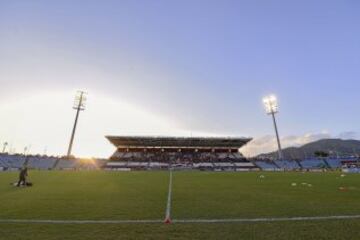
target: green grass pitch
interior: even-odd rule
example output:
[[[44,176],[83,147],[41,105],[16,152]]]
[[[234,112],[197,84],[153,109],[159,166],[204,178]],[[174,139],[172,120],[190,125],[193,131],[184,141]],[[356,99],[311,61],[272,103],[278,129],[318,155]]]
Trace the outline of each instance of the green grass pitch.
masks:
[[[340,172],[330,173],[275,173],[265,172],[239,173],[225,172],[221,173],[209,172],[173,172],[171,219],[185,220],[190,219],[228,219],[239,218],[244,219],[265,218],[319,216],[360,215],[360,175],[349,174],[342,178]],[[16,219],[61,220],[164,220],[167,201],[169,178],[169,172],[111,172],[95,171],[91,172],[57,171],[30,171],[29,176],[34,186],[30,188],[14,188],[9,183],[16,181],[18,173],[0,172],[0,220]],[[329,220],[286,222],[222,223],[178,223],[167,225],[159,223],[145,224],[86,224],[0,223],[0,239],[204,239],[360,239],[360,219]],[[339,187],[344,187],[345,191],[340,191]]]

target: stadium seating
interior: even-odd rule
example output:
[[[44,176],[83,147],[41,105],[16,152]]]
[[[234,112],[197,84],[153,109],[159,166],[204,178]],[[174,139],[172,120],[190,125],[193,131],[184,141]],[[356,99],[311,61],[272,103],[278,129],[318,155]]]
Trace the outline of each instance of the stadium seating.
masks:
[[[105,165],[110,168],[115,167],[121,167],[119,168],[123,167],[127,167],[127,162],[109,162]]]
[[[41,169],[43,170],[47,169],[51,169],[53,168],[55,163],[57,160],[57,158],[43,157],[29,157],[27,162],[27,166],[30,168],[37,169]]]
[[[299,169],[301,168],[299,164],[294,160],[276,160],[274,161],[277,166],[282,169],[289,170],[294,170]]]
[[[250,161],[242,156],[240,153],[198,153],[194,152],[190,153],[153,153],[145,155],[141,153],[128,152],[124,153],[120,153],[123,159],[116,161],[110,161],[91,159],[92,160],[68,159],[44,156],[26,156],[18,154],[14,155],[4,154],[0,154],[0,170],[12,170],[19,169],[25,166],[31,169],[48,170],[54,169],[63,170],[71,170],[78,169],[85,170],[90,170],[102,168],[107,169],[129,169],[138,170],[167,169],[170,167],[174,169],[192,169],[216,171],[247,171],[261,169],[267,171],[292,170],[309,169],[338,169],[343,167],[345,161],[355,162],[359,160],[355,157],[351,158],[333,158],[323,159],[313,158],[296,161],[294,160],[263,160],[257,159]]]
[[[306,159],[301,161],[300,160],[301,167],[305,169],[315,169],[324,168],[328,167],[326,163],[321,159]]]
[[[234,163],[233,163],[236,168],[243,168],[250,167],[252,168],[256,166],[251,162],[236,162]]]
[[[331,168],[335,169],[343,167],[342,166],[342,162],[341,164],[342,159],[326,159],[326,161]]]
[[[227,168],[234,168],[234,164],[230,162],[215,162],[213,163],[214,167]]]
[[[268,171],[279,170],[279,169],[274,163],[270,161],[256,160],[255,163],[257,166],[263,170]]]
[[[168,168],[169,166],[169,164],[168,163],[158,162],[150,162],[148,166],[151,168]]]
[[[193,166],[195,169],[214,169],[214,167],[213,163],[205,162],[201,163],[194,163]]]
[[[77,168],[79,164],[78,160],[72,160],[64,159],[60,159],[57,164],[56,167],[56,169],[62,169],[66,170],[75,169]]]
[[[0,154],[0,170],[4,171],[5,170],[16,170],[25,167],[25,166],[31,169],[45,170],[56,169],[62,170],[63,169],[79,169],[86,170],[97,169],[103,166],[107,162],[100,159],[74,159],[68,160],[57,157],[26,155],[28,156],[17,154],[4,154]]]
[[[114,154],[111,161],[107,162],[104,168],[111,170],[115,168],[124,169],[130,168],[135,170],[148,169],[164,169],[171,166],[174,169],[192,169],[218,171],[234,171],[237,169],[249,170],[258,168],[253,163],[248,161],[240,152],[216,152],[188,150],[180,151],[162,151],[149,149],[148,151],[142,150],[131,149],[124,151],[119,151]]]
[[[13,155],[1,154],[0,157],[0,166],[7,169],[18,169],[23,167],[26,159],[25,156],[19,155]]]

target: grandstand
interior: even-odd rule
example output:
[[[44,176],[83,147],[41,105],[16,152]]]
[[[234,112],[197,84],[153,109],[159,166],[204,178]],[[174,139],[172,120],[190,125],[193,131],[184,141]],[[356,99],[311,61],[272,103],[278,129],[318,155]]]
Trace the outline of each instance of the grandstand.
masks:
[[[254,159],[252,160],[261,170],[266,171],[282,171],[280,170],[289,171],[308,171],[325,169],[330,170],[338,170],[345,167],[349,166],[353,163],[359,162],[359,158],[355,157],[345,158],[317,158],[313,157],[315,158],[310,158],[294,160],[294,159],[289,160],[285,159],[281,160],[261,159]]]
[[[0,157],[0,167],[3,169],[17,169],[23,167],[24,164],[26,159],[23,155],[15,155],[1,154]]]
[[[253,161],[259,168],[265,171],[279,171],[280,169],[275,163],[274,161],[270,160],[265,160],[261,159],[257,160],[257,159]]]
[[[247,138],[198,138],[160,137],[145,137],[123,136],[118,137],[114,136],[107,136],[107,138],[117,149],[110,159],[110,161],[105,165],[105,169],[112,170],[131,170],[160,169],[168,169],[169,167],[177,169],[191,169],[221,171],[246,171],[259,169],[256,165],[245,158],[238,150],[252,139]]]
[[[16,154],[12,155],[4,153],[0,155],[0,170],[17,170],[22,168],[26,166],[30,169],[43,170],[51,170],[55,169],[60,170],[93,170],[101,168],[105,161],[101,159],[69,159],[60,157],[56,157],[35,155],[26,155]]]
[[[335,170],[359,167],[360,158],[311,158],[299,160],[246,159],[240,153],[234,152],[205,152],[201,150],[190,152],[191,151],[188,147],[186,150],[171,152],[159,149],[155,151],[148,150],[144,151],[136,152],[132,150],[125,150],[116,151],[110,160],[102,159],[69,159],[60,157],[42,156],[27,156],[19,154],[10,155],[8,154],[0,154],[0,170],[17,170],[25,166],[31,169],[42,170],[94,170],[99,169],[128,171],[133,170],[166,170],[170,168],[181,170],[191,170],[195,169],[199,170],[216,171],[253,171],[257,170],[268,171],[309,171],[325,169],[330,170]]]
[[[328,167],[326,163],[323,159],[319,159],[313,158],[311,159],[304,159],[301,163],[302,168],[307,169],[315,169],[326,168]]]
[[[301,168],[301,167],[297,161],[293,160],[276,160],[274,161],[276,165],[282,169],[289,170],[297,170]]]
[[[166,170],[170,168],[178,170],[224,171],[255,171],[259,170],[266,171],[318,171],[327,170],[360,171],[360,157],[354,156],[337,158],[331,157],[324,158],[286,159],[279,160],[258,158],[250,159],[245,158],[238,150],[252,140],[248,138],[208,138],[165,137],[107,136],[107,138],[116,148],[115,153],[108,159],[88,159],[59,157],[40,155],[29,155],[0,153],[0,171],[6,171],[17,170],[25,166],[31,169],[42,170],[95,170],[99,169],[125,171],[138,170]]]
[[[343,167],[342,166],[342,159],[338,158],[330,158],[325,160],[327,161],[327,162],[330,167],[334,169],[339,168]]]
[[[45,156],[41,157],[37,156],[30,156],[29,158],[28,156],[26,163],[27,167],[34,169],[44,170],[48,170],[53,168],[57,160],[57,158],[53,157],[49,157]]]

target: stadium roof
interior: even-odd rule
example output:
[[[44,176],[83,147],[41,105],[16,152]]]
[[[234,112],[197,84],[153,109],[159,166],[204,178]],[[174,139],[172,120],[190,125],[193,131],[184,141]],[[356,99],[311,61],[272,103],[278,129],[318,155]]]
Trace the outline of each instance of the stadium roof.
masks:
[[[231,138],[209,137],[155,137],[133,136],[105,136],[109,141],[118,148],[123,147],[163,147],[190,148],[188,147],[195,148],[240,148],[253,139],[249,138]]]

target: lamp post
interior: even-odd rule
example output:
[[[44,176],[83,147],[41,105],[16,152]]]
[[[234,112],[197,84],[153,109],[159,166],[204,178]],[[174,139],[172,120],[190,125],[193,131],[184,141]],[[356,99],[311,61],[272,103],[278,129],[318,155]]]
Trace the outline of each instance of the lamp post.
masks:
[[[263,101],[265,108],[267,114],[272,116],[273,122],[277,140],[278,150],[278,158],[279,160],[283,159],[283,157],[280,139],[278,131],[278,129],[275,114],[278,113],[278,103],[277,99],[275,95],[270,95],[268,96],[263,98]]]
[[[68,148],[67,155],[68,159],[71,155],[73,144],[75,134],[78,120],[80,112],[81,111],[85,110],[86,97],[86,93],[83,91],[78,91],[75,98],[74,102],[73,109],[76,110],[76,114],[74,123],[71,135],[70,142]]]
[[[24,148],[23,155],[26,156],[28,149],[28,147],[26,145]]]
[[[8,142],[4,142],[3,146],[2,153],[5,153],[6,147],[8,146]]]

